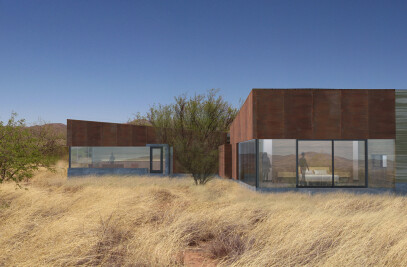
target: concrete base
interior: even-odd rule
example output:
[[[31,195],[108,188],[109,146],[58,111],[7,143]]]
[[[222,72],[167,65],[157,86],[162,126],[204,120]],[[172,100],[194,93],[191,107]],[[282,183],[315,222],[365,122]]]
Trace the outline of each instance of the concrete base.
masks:
[[[150,175],[147,168],[69,168],[68,171],[68,178],[71,177],[87,176],[92,175],[98,176],[107,175],[129,175],[127,176],[134,175]],[[164,174],[160,174],[161,176]]]
[[[363,194],[393,194],[395,189],[391,188],[257,188],[256,192],[257,191],[262,192],[281,192],[279,193],[286,192],[296,192],[303,193],[311,195],[321,193],[337,193],[344,192],[342,193]]]
[[[396,181],[395,186],[395,190],[396,194],[401,194],[406,195],[407,193],[407,182],[405,183],[397,183]]]
[[[254,186],[252,186],[238,180],[230,179],[249,189],[255,191],[265,193],[278,193],[295,192],[308,194],[313,195],[311,194],[326,193],[336,193],[341,192],[357,194],[393,194],[397,191],[393,188],[298,188],[294,187],[290,188],[257,188]],[[400,188],[398,193],[402,194],[407,194],[407,182],[404,188],[404,193],[402,193],[401,188]],[[396,186],[397,189],[397,183]]]

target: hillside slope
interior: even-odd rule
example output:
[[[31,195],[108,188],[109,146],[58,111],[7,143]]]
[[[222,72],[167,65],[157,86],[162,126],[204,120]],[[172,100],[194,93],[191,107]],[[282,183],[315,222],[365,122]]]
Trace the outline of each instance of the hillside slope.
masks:
[[[191,179],[141,178],[121,178],[115,177],[66,180],[66,166],[59,164],[57,174],[40,171],[32,182],[25,185],[28,190],[16,190],[13,184],[0,184],[0,262],[0,266],[68,266],[77,265],[130,266],[216,265],[241,266],[407,266],[407,198],[385,195],[369,195],[331,194],[311,196],[293,193],[275,194],[263,194],[252,192],[229,180],[215,180],[204,186],[194,186]]]

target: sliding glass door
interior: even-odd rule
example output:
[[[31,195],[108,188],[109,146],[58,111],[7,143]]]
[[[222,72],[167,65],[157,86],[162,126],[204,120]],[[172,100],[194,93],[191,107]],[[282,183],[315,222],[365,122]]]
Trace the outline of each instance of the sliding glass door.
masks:
[[[316,186],[319,187],[332,187],[332,141],[321,141],[303,140],[299,140],[298,143],[297,157],[298,167],[298,181],[297,185],[300,187]]]
[[[362,187],[366,186],[366,140],[297,140],[297,187]]]

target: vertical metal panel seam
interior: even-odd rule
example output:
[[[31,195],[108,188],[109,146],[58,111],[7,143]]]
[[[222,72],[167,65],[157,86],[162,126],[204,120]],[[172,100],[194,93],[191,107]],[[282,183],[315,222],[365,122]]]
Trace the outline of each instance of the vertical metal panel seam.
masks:
[[[339,96],[340,104],[340,110],[341,108],[340,117],[340,136],[341,140],[343,138],[342,123],[342,115],[343,111],[342,102],[342,90],[340,90],[340,98]]]
[[[286,123],[285,120],[285,92],[287,91],[283,90],[283,113],[282,111],[283,115],[283,119],[282,117],[283,123],[283,138],[287,138],[285,134],[285,127]]]
[[[367,104],[368,108],[367,117],[368,115],[367,122],[367,138],[369,139],[371,138],[370,123],[370,116],[371,118],[370,113],[370,90],[368,90],[367,93]]]
[[[311,129],[312,127],[311,133],[312,139],[315,139],[315,118],[314,120],[315,112],[315,108],[314,93],[315,89],[312,89],[311,92],[311,100],[312,104],[311,113]]]
[[[256,121],[257,115],[256,117],[257,113],[256,111],[257,105],[257,93],[256,95],[255,90],[252,90],[253,94],[252,107],[252,134],[254,139],[256,139],[258,138],[257,127],[257,119]]]

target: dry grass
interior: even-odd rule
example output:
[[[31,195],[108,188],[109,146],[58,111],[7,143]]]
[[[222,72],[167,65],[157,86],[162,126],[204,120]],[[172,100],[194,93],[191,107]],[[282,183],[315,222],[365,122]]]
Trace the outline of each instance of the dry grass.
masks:
[[[324,194],[311,196],[293,193],[275,194],[263,194],[252,192],[226,180],[213,180],[205,186],[194,186],[191,179],[149,178],[145,177],[131,178],[106,177],[66,180],[66,166],[60,162],[56,175],[42,170],[27,186],[28,190],[15,189],[13,184],[0,185],[0,266],[71,266],[75,265],[106,266],[168,266],[188,264],[183,255],[189,251],[198,251],[213,263],[230,266],[407,266],[407,199],[399,196],[379,195]]]

